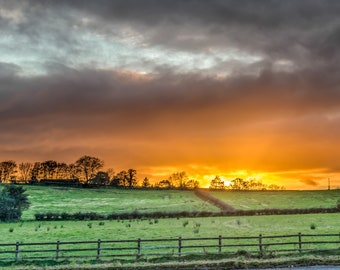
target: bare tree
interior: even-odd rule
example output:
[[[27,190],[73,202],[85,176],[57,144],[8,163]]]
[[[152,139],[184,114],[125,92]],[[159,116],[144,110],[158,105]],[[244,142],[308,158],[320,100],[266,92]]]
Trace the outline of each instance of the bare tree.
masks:
[[[18,169],[19,167],[20,178],[25,181],[25,182],[31,178],[32,171],[33,167],[33,164],[29,162],[23,162],[19,164]]]
[[[42,168],[44,177],[44,179],[55,179],[56,177],[56,172],[58,164],[56,161],[52,160],[48,160],[41,163]]]
[[[7,160],[0,163],[0,182],[7,182],[13,177],[16,172],[17,165],[15,161],[11,160]]]
[[[58,162],[56,165],[55,171],[55,175],[56,179],[71,179],[69,178],[68,177],[68,166],[67,164],[62,162]]]
[[[96,157],[95,157],[84,155],[76,161],[76,167],[79,169],[80,175],[85,181],[85,183],[89,183],[90,178],[95,176],[99,169],[101,169],[103,167],[104,163],[103,161]]]
[[[108,168],[106,171],[107,175],[108,174],[110,181],[113,180],[114,176],[115,176],[115,172],[113,168]]]
[[[131,188],[136,186],[137,184],[137,177],[136,179],[137,171],[134,169],[128,169],[127,174],[128,186]]]
[[[177,187],[181,189],[185,188],[186,186],[187,180],[188,182],[188,177],[185,171],[181,171],[183,172],[178,172],[174,173],[169,176],[169,180],[171,184],[173,187]]]

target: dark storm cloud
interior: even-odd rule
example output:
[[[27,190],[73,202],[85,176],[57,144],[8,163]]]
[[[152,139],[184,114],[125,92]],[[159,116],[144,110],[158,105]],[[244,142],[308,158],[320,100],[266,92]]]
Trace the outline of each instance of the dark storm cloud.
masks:
[[[143,75],[104,70],[77,70],[64,66],[57,65],[49,75],[30,78],[17,76],[9,81],[8,77],[16,76],[6,70],[13,70],[6,65],[5,71],[10,74],[1,80],[2,88],[1,94],[7,97],[0,102],[2,109],[0,116],[2,123],[9,122],[13,119],[23,119],[39,117],[60,117],[68,115],[84,118],[103,119],[110,118],[112,123],[121,124],[121,119],[128,118],[138,126],[156,121],[161,123],[169,120],[181,119],[185,124],[190,122],[198,127],[207,124],[212,119],[218,123],[225,121],[232,123],[242,122],[246,123],[283,118],[305,117],[316,114],[332,114],[338,111],[338,102],[340,98],[340,93],[337,88],[337,81],[330,82],[320,74],[310,73],[303,76],[288,74],[278,74],[267,72],[258,77],[243,77],[221,80],[195,74],[179,75],[175,74]]]
[[[190,50],[200,50],[215,47],[219,48],[232,47],[237,47],[272,58],[286,57],[303,61],[304,55],[318,57],[324,60],[332,60],[339,43],[339,29],[338,16],[340,9],[340,4],[334,1],[236,1],[168,1],[151,1],[60,1],[49,4],[61,13],[80,12],[80,14],[94,16],[98,19],[93,26],[99,29],[110,32],[112,24],[120,23],[120,26],[128,25],[142,34],[147,42],[151,45],[161,45]],[[32,1],[44,5],[42,1]]]
[[[0,66],[0,152],[32,155],[44,146],[42,151],[70,155],[75,150],[99,148],[108,156],[113,149],[120,152],[122,160],[133,160],[164,165],[184,162],[189,163],[196,158],[197,162],[221,165],[226,162],[231,168],[247,167],[254,169],[278,170],[322,167],[337,172],[337,141],[340,134],[340,61],[339,57],[340,35],[340,1],[178,1],[174,0],[68,1],[0,1],[0,33],[3,37],[0,49],[9,52],[19,50],[12,60],[2,55]],[[214,63],[203,72],[193,70],[184,72],[173,66],[142,56],[141,65],[152,70],[146,74],[139,73],[125,63],[130,55],[116,50],[116,37],[121,43],[143,52],[144,47],[158,52],[165,49],[167,58],[172,60],[177,52],[214,57]],[[31,73],[23,67],[33,54],[44,72]],[[110,54],[117,55],[110,66],[95,57],[102,54],[111,61]],[[316,177],[309,176],[301,182],[310,185],[317,185]],[[199,68],[202,63],[196,59],[192,68]],[[77,56],[85,58],[84,63],[77,63]],[[225,77],[219,75],[225,70],[230,70]],[[131,148],[124,153],[124,145]],[[104,54],[109,45],[111,52]]]
[[[80,28],[85,27],[96,32],[106,32],[115,35],[126,26],[139,33],[150,46],[159,45],[188,50],[205,50],[211,48],[220,48],[233,47],[261,55],[266,58],[273,59],[287,58],[296,61],[304,66],[310,64],[313,56],[313,61],[334,61],[335,53],[339,45],[339,27],[338,16],[340,9],[340,4],[335,1],[219,1],[157,1],[153,0],[137,1],[46,1],[32,0],[23,8],[26,18],[25,22],[19,24],[18,30],[31,36],[39,36],[44,29],[54,36],[56,42],[64,42],[63,46],[70,46],[74,41],[67,31],[75,24]],[[96,20],[84,24],[83,19],[92,15]]]

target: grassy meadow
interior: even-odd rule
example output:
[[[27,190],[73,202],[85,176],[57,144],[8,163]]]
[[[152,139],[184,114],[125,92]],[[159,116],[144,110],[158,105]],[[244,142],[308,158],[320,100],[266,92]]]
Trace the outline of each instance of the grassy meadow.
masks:
[[[27,221],[12,223],[0,223],[1,243],[27,242],[54,241],[60,240],[65,241],[74,241],[104,239],[108,240],[159,238],[175,238],[180,236],[185,238],[196,237],[217,237],[218,235],[227,236],[256,236],[260,234],[267,235],[295,234],[300,233],[313,233],[317,234],[328,233],[340,233],[339,214],[307,214],[305,215],[286,215],[226,217],[192,218],[179,218],[132,220],[79,221],[46,221],[42,222],[34,221]]]
[[[318,191],[255,191],[257,192],[249,191],[243,191],[239,192],[233,191],[229,192],[217,191],[209,191],[211,195],[219,199],[232,206],[236,209],[245,210],[268,209],[287,209],[310,208],[331,208],[336,206],[337,202],[340,198],[340,190],[320,190]]]
[[[14,223],[0,223],[0,232],[3,237],[1,242],[26,241],[45,241],[61,239],[65,241],[71,240],[102,239],[158,238],[167,237],[214,237],[219,235],[228,236],[238,236],[265,234],[263,235],[316,232],[314,233],[340,233],[339,214],[318,214],[298,215],[235,217],[216,217],[200,218],[115,220],[95,221],[33,221],[34,213],[45,212],[66,212],[70,213],[81,212],[117,213],[138,211],[144,212],[207,211],[218,212],[218,208],[198,198],[193,191],[167,190],[135,190],[113,189],[89,189],[43,186],[25,186],[31,205],[30,209],[24,212],[22,222]],[[269,192],[211,192],[212,195],[230,204],[237,209],[288,208],[334,207],[340,196],[340,190],[332,191],[291,191]],[[310,229],[314,223],[315,229]]]
[[[113,212],[117,213],[132,212],[137,211],[141,213],[155,212],[158,211],[165,212],[188,211],[193,211],[198,210],[216,212],[220,210],[216,207],[203,201],[196,196],[193,191],[165,190],[142,190],[110,189],[103,188],[95,189],[91,189],[64,187],[40,186],[25,186],[31,205],[29,210],[25,211],[23,215],[24,220],[34,219],[34,213],[59,212],[75,213],[78,212],[95,212],[104,214],[108,214]]]
[[[257,236],[261,234],[265,236],[290,234],[295,235],[300,232],[304,234],[338,234],[340,231],[339,214],[272,215],[264,216],[252,216],[181,218],[148,218],[128,220],[95,220],[73,221],[33,221],[34,213],[51,212],[66,212],[70,213],[81,212],[118,213],[138,211],[145,212],[207,211],[218,212],[218,208],[198,198],[193,191],[167,190],[135,190],[113,189],[89,189],[43,186],[25,186],[31,205],[30,209],[25,211],[22,222],[0,223],[1,243],[20,243],[68,241],[125,240],[168,238],[205,238],[214,237]],[[211,194],[238,209],[291,208],[334,207],[340,195],[340,191],[291,191],[269,192],[211,192]],[[8,254],[9,258],[13,258],[13,254]],[[327,248],[326,244],[323,248]]]

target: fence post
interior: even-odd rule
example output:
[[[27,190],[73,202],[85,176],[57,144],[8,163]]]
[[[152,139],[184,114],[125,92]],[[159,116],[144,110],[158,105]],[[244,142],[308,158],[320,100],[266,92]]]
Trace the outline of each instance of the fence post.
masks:
[[[16,247],[15,256],[15,260],[18,261],[19,257],[19,247],[20,243],[18,242],[16,242]]]
[[[60,249],[60,241],[58,240],[56,244],[56,258],[58,261]]]
[[[137,254],[137,258],[138,260],[141,256],[141,240],[139,237],[137,243],[138,250]]]
[[[299,244],[298,242],[299,248],[299,252],[303,251],[302,250],[302,237],[301,233],[298,233],[298,240]]]
[[[218,240],[218,253],[221,253],[222,251],[222,237],[223,236],[219,235]]]
[[[259,246],[260,256],[264,255],[263,254],[263,250],[262,239],[262,234],[259,234]]]
[[[100,257],[101,253],[101,241],[102,240],[98,239],[97,246],[97,261]]]
[[[178,244],[178,256],[181,256],[182,248],[182,239],[183,238],[179,237]]]

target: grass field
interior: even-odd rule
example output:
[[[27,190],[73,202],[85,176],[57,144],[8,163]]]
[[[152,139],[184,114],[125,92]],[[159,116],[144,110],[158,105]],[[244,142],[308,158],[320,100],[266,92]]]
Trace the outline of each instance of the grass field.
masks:
[[[106,240],[127,240],[165,238],[195,238],[225,236],[247,236],[296,234],[300,232],[304,234],[336,234],[340,232],[339,214],[322,214],[262,216],[220,217],[194,218],[172,218],[121,220],[87,221],[32,221],[34,213],[43,212],[83,212],[116,213],[137,211],[144,212],[208,211],[217,212],[219,209],[201,200],[191,191],[165,190],[131,190],[109,189],[85,189],[58,187],[25,186],[32,207],[24,213],[24,221],[15,223],[0,223],[1,243],[55,242],[58,240],[63,241]],[[271,192],[211,192],[212,195],[239,209],[288,208],[334,207],[340,196],[340,190],[332,191],[293,191]]]
[[[189,211],[207,211],[218,212],[218,208],[208,203],[203,201],[196,196],[193,191],[163,190],[135,190],[113,189],[90,189],[44,186],[25,186],[31,205],[29,209],[23,213],[23,220],[33,219],[35,213],[58,212],[66,212],[70,213],[83,212],[94,212],[108,214],[113,212],[118,213],[138,211],[142,213],[159,211],[164,212]]]
[[[337,202],[340,198],[340,190],[325,190],[323,191],[274,191],[252,192],[248,191],[238,192],[209,191],[211,195],[221,200],[237,209],[243,210],[264,209],[276,208],[281,209],[313,208],[328,208],[335,207]]]
[[[63,240],[61,241],[108,239],[130,239],[145,238],[188,237],[217,237],[218,235],[227,236],[244,236],[248,235],[255,236],[259,234],[270,235],[305,233],[340,233],[339,214],[309,214],[305,215],[258,216],[193,218],[167,219],[126,220],[94,221],[46,221],[42,222],[34,221],[29,221],[13,223],[0,223],[1,243],[46,241],[50,241]],[[313,224],[316,229],[310,229]]]

